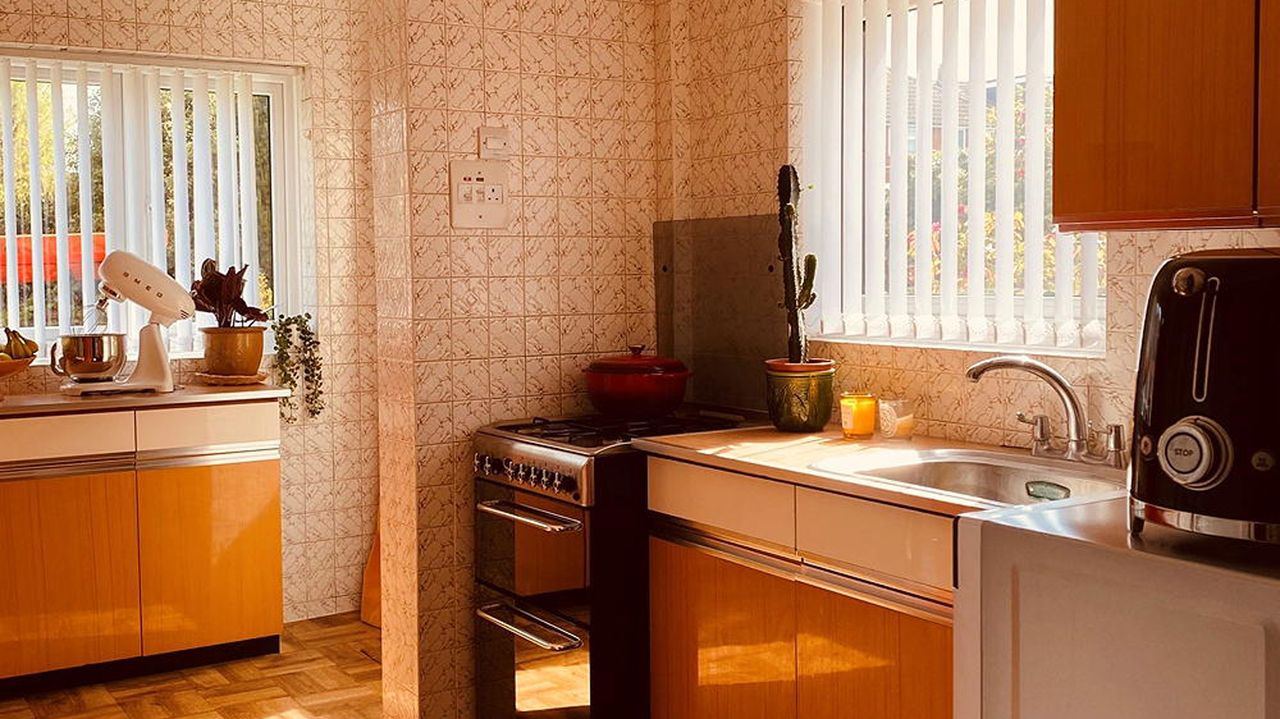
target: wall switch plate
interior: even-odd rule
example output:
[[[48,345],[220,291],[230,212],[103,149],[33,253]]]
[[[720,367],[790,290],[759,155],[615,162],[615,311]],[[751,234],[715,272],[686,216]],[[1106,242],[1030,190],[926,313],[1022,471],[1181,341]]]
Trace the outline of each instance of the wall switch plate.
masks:
[[[510,217],[509,202],[509,164],[504,160],[455,160],[450,163],[450,193],[451,225],[455,228],[477,228],[502,229],[508,226]]]
[[[511,153],[511,144],[510,131],[507,127],[493,126],[481,126],[478,130],[478,154],[481,159],[507,159]]]

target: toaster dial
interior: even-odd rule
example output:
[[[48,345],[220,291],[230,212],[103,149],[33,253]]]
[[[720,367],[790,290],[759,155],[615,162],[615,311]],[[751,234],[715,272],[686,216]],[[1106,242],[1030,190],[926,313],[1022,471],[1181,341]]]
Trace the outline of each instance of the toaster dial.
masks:
[[[1189,489],[1198,490],[1208,490],[1220,484],[1225,478],[1232,464],[1232,446],[1228,435],[1221,425],[1206,417],[1193,416],[1185,418],[1167,429],[1160,437],[1157,448],[1157,456],[1160,466],[1171,479]]]

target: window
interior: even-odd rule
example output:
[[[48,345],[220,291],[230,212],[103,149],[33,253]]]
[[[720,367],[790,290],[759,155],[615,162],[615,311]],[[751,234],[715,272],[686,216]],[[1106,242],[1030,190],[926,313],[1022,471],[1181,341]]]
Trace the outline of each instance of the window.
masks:
[[[1101,352],[1104,338],[1105,237],[1096,233],[1059,233],[1052,224],[1052,0],[810,0],[806,10],[804,50],[803,180],[815,187],[801,203],[802,222],[820,259],[819,296],[822,333],[898,343],[1032,348],[1067,353]]]
[[[43,354],[53,336],[91,325],[128,333],[131,343],[146,317],[139,307],[113,303],[103,319],[90,309],[97,297],[95,269],[107,252],[125,248],[166,269],[183,287],[189,286],[203,259],[212,257],[222,266],[248,264],[252,280],[245,294],[252,305],[297,308],[301,303],[296,271],[297,249],[288,239],[297,237],[295,93],[291,74],[0,57],[0,147],[3,153],[3,233],[0,249],[0,321],[39,341]],[[176,324],[168,333],[171,352],[201,352],[202,338],[192,325],[212,322],[200,314],[195,321]]]

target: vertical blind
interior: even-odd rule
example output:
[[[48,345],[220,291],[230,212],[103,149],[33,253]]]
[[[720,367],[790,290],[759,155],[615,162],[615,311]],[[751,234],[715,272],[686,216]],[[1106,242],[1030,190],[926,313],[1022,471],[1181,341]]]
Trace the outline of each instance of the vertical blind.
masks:
[[[255,94],[254,77],[246,73],[180,68],[0,57],[0,141],[3,159],[3,286],[0,317],[9,327],[22,328],[45,349],[56,333],[68,333],[96,320],[133,338],[147,317],[141,308],[111,303],[107,318],[95,318],[96,266],[109,251],[126,248],[165,269],[184,287],[189,286],[204,258],[215,258],[220,266],[249,264],[246,300],[256,305],[270,299],[270,277],[259,287],[263,251],[270,263],[272,223],[260,228],[260,215],[272,216],[271,128],[273,107],[269,95]],[[189,321],[169,332],[173,351],[200,350],[202,342]],[[197,316],[198,323],[211,322],[205,314]]]
[[[1052,136],[1052,0],[807,0],[804,39],[803,179],[815,189],[801,206],[806,238],[820,257],[821,330],[827,334],[944,343],[1100,350],[1104,341],[1104,236],[1058,232],[1051,222]]]

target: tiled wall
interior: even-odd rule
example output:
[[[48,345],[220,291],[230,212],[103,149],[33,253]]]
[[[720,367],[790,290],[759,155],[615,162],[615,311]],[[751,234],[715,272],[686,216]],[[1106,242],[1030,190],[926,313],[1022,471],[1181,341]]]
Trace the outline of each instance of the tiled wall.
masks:
[[[311,197],[315,216],[315,234],[302,238],[308,249],[306,282],[314,284],[325,368],[328,410],[317,419],[283,427],[283,480],[285,607],[289,620],[353,609],[358,603],[361,573],[370,542],[377,499],[376,393],[372,352],[374,296],[368,154],[369,122],[364,3],[359,0],[204,0],[195,3],[176,0],[8,0],[0,5],[0,42],[7,50],[70,48],[78,52],[140,53],[169,58],[235,59],[241,61],[283,63],[306,68],[302,85],[315,179]],[[45,368],[35,368],[1,386],[0,393],[56,390],[57,382]],[[186,381],[196,364],[178,363],[179,381]]]
[[[384,711],[390,716],[464,717],[473,714],[471,640],[472,480],[468,443],[475,428],[501,418],[580,411],[586,406],[580,369],[599,353],[622,351],[629,342],[654,343],[651,228],[656,212],[654,10],[650,2],[620,0],[383,0],[372,7],[375,225],[377,252],[380,424],[384,553]],[[447,164],[450,160],[474,155],[479,125],[502,125],[512,130],[513,221],[505,231],[453,231],[448,224]]]
[[[1030,430],[1015,419],[1016,411],[1048,414],[1060,436],[1065,430],[1065,416],[1060,402],[1045,383],[1010,371],[989,376],[975,385],[962,376],[967,365],[992,353],[903,348],[844,343],[818,343],[813,351],[838,360],[837,385],[840,390],[867,388],[885,397],[910,397],[923,419],[917,430],[932,436],[1013,446],[1028,446]],[[1131,423],[1137,347],[1150,279],[1163,259],[1178,253],[1207,248],[1262,246],[1280,246],[1280,230],[1232,230],[1224,231],[1152,232],[1137,233],[1115,232],[1107,235],[1107,349],[1104,357],[1093,359],[1040,358],[1063,373],[1083,394],[1090,418],[1096,423]]]

